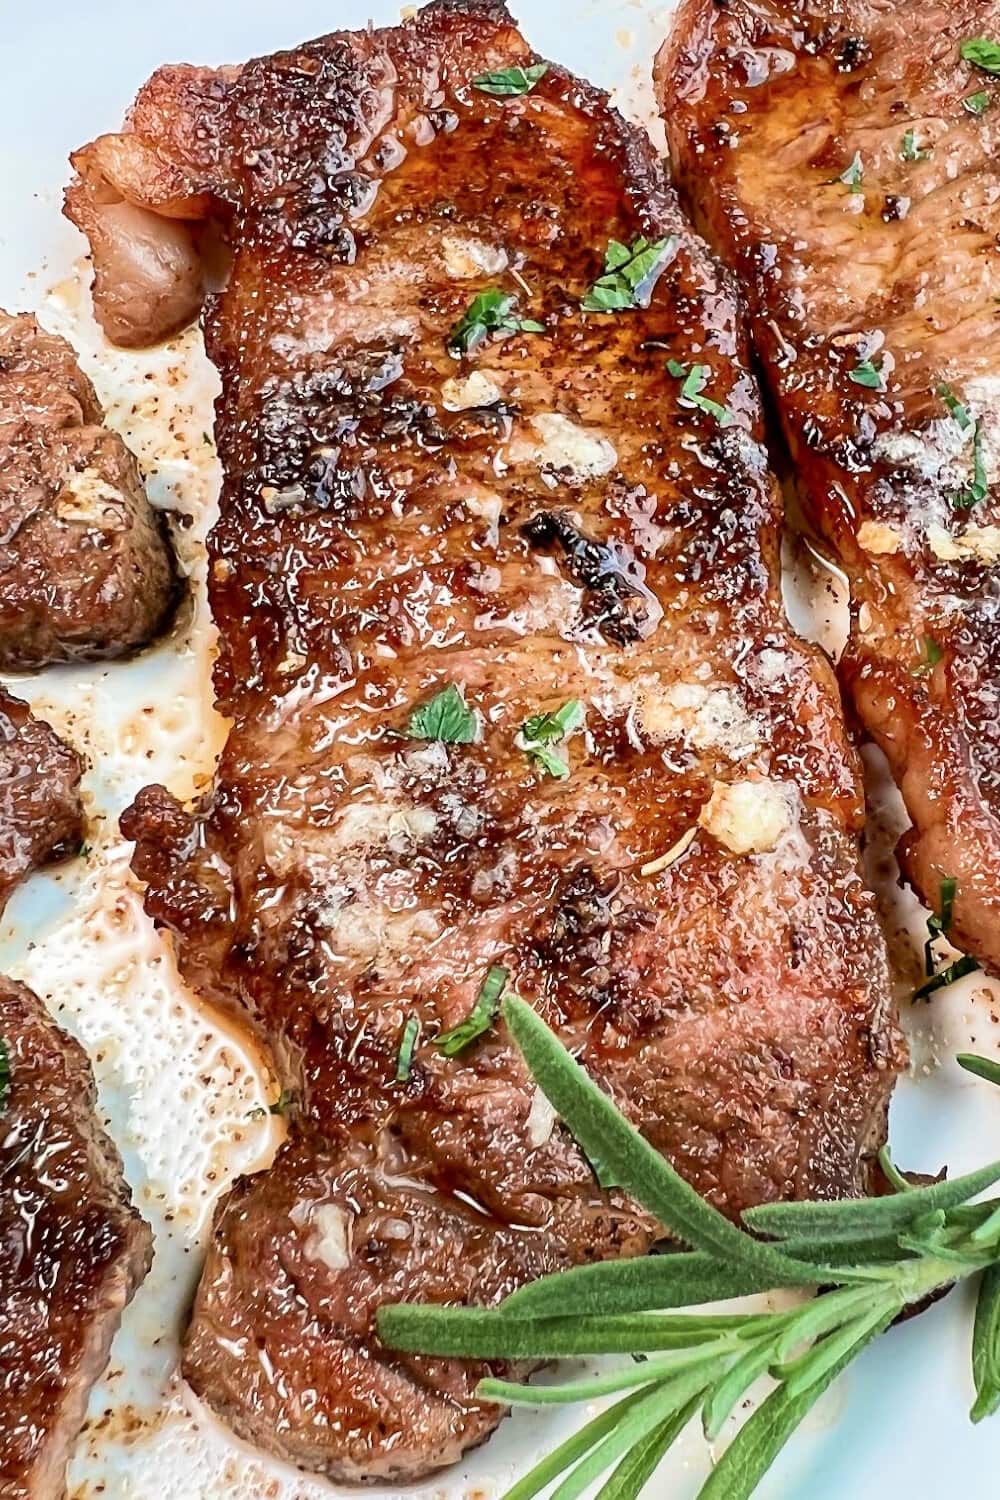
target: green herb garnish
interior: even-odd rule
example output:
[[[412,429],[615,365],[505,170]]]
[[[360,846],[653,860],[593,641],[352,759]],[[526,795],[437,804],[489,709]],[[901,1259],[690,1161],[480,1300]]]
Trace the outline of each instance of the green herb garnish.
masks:
[[[475,713],[467,707],[460,689],[454,683],[450,683],[412,711],[407,722],[405,733],[409,738],[456,743],[471,743],[476,739],[477,721]]]
[[[471,353],[490,333],[509,334],[520,332],[541,333],[545,331],[544,324],[531,319],[520,319],[511,315],[516,303],[516,297],[494,288],[487,288],[475,297],[460,320],[452,329],[447,340],[448,347],[452,352]]]
[[[407,1082],[411,1075],[414,1052],[418,1044],[422,1028],[420,1018],[412,1014],[407,1020],[402,1030],[397,1056],[396,1081],[402,1083]]]
[[[776,1386],[746,1419],[699,1491],[698,1500],[746,1500],[820,1397],[846,1367],[906,1309],[959,1282],[981,1276],[972,1350],[976,1421],[1000,1406],[1000,1200],[973,1201],[1000,1178],[1000,1161],[956,1180],[911,1188],[883,1152],[882,1163],[894,1192],[875,1199],[770,1204],[747,1211],[739,1228],[703,1201],[626,1120],[524,1001],[509,996],[503,1003],[503,1016],[537,1083],[589,1159],[600,1159],[635,1199],[689,1249],[639,1260],[585,1265],[529,1283],[495,1308],[395,1305],[378,1313],[380,1337],[390,1347],[432,1355],[533,1362],[610,1353],[650,1356],[606,1373],[543,1386],[487,1377],[476,1390],[479,1400],[534,1406],[586,1402],[615,1392],[622,1398],[581,1427],[509,1491],[506,1500],[529,1500],[554,1483],[559,1500],[575,1500],[610,1470],[600,1494],[604,1500],[633,1500],[696,1411],[709,1440],[717,1436],[760,1376],[769,1372]],[[714,1314],[673,1310],[786,1286],[828,1287],[824,1294],[781,1312]],[[972,1059],[987,1078],[995,1065]]]
[[[970,955],[964,955],[943,970],[935,974],[915,991],[912,998],[914,1002],[924,1000],[940,989],[947,987],[969,974],[978,971],[980,967],[979,961]]]
[[[969,509],[986,499],[989,489],[982,444],[982,426],[978,419],[974,422],[973,435],[973,478],[971,483],[952,499],[955,509]]]
[[[929,977],[934,975],[936,964],[933,952],[933,944],[936,939],[947,935],[953,920],[955,894],[957,890],[957,879],[951,876],[942,878],[939,888],[939,913],[932,913],[927,920],[928,938],[925,943],[925,973]]]
[[[881,370],[870,360],[863,360],[853,369],[848,372],[848,377],[853,383],[867,388],[882,389],[883,381]]]
[[[501,965],[493,965],[489,970],[481,986],[474,1006],[466,1020],[437,1038],[435,1044],[446,1056],[454,1056],[491,1028],[495,1019],[508,978],[508,970]]]
[[[963,1069],[993,1084],[1000,1086],[1000,1062],[971,1054],[958,1054],[956,1060]]]
[[[913,670],[913,675],[918,676],[928,675],[941,660],[943,656],[942,648],[932,636],[925,634],[922,638],[921,644],[922,654],[922,660]]]
[[[293,1095],[292,1091],[283,1088],[280,1092],[278,1098],[268,1106],[268,1113],[273,1116],[281,1116],[285,1114],[293,1101]]]
[[[960,55],[966,61],[993,75],[1000,75],[1000,43],[983,36],[968,39],[961,44]]]
[[[521,747],[530,758],[538,762],[553,777],[564,780],[570,773],[565,761],[553,747],[562,741],[583,723],[584,715],[583,703],[571,698],[556,711],[532,716],[523,723],[519,736]]]
[[[640,235],[628,246],[616,240],[610,240],[605,255],[604,272],[594,283],[581,302],[583,311],[613,312],[635,307],[648,307],[653,287],[675,242],[673,235],[653,242]]]
[[[543,62],[525,67],[516,66],[480,75],[472,79],[473,86],[486,94],[499,97],[520,96],[531,92],[548,70],[548,64]]]
[[[667,362],[666,368],[673,377],[684,380],[680,392],[680,403],[695,407],[714,417],[723,426],[727,426],[736,419],[730,409],[702,394],[709,372],[709,366],[694,363],[690,368],[671,358]]]
[[[8,1046],[5,1040],[0,1036],[0,1114],[5,1109],[9,1093],[11,1072]]]
[[[967,97],[963,100],[963,109],[972,115],[977,116],[982,116],[990,105],[991,95],[987,90],[980,90]]]
[[[915,133],[911,128],[903,136],[900,153],[903,160],[912,162],[927,159],[931,154],[928,149],[922,149],[917,146]]]
[[[983,453],[981,423],[969,414],[967,407],[956,397],[947,383],[941,381],[935,388],[951,415],[963,431],[972,431],[973,477],[971,484],[952,497],[952,504],[955,509],[969,509],[986,498],[989,488]]]
[[[861,185],[863,178],[863,166],[860,152],[856,151],[851,161],[845,170],[835,180],[856,191]]]

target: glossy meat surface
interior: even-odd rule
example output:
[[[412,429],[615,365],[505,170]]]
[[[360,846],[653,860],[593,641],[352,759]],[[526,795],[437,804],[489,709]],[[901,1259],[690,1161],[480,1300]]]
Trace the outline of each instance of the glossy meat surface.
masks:
[[[57,1500],[64,1492],[66,1460],[83,1421],[90,1388],[106,1364],[109,1347],[122,1312],[149,1265],[152,1236],[132,1205],[117,1153],[97,1120],[92,1072],[82,1048],[50,1019],[40,1000],[25,987],[0,978],[0,1036],[9,1058],[10,1083],[0,1115],[0,1496],[4,1500]]]
[[[0,691],[0,913],[20,880],[46,861],[77,853],[83,834],[83,814],[79,790],[84,765],[78,753],[62,740],[46,722],[35,717],[24,702]]]
[[[211,601],[220,632],[217,696],[232,725],[210,798],[191,813],[151,787],[124,818],[151,913],[175,934],[184,971],[204,992],[254,1020],[292,1097],[289,1138],[271,1170],[238,1185],[221,1205],[187,1343],[187,1379],[245,1437],[335,1479],[413,1478],[451,1461],[499,1420],[470,1397],[477,1372],[455,1362],[395,1357],[373,1335],[374,1310],[386,1299],[493,1300],[531,1276],[588,1259],[643,1252],[660,1232],[616,1192],[605,1192],[532,1085],[501,1027],[449,1057],[435,1041],[470,1013],[490,965],[501,965],[654,1143],[727,1213],[764,1199],[861,1191],[899,1059],[879,927],[857,869],[858,771],[827,664],[788,632],[777,589],[777,498],[766,472],[757,399],[733,291],[680,216],[648,144],[593,91],[552,65],[530,94],[494,98],[471,80],[533,58],[502,10],[434,6],[397,30],[341,34],[225,73],[164,69],[140,95],[125,131],[76,155],[94,197],[107,170],[145,210],[217,214],[234,251],[229,285],[205,307],[207,345],[223,376],[216,434],[226,478],[212,546]],[[580,308],[614,238],[630,247],[638,234],[659,245],[645,304],[595,315]],[[576,698],[583,708],[554,775],[524,749],[523,723]],[[507,317],[543,326],[484,335],[466,354],[448,352],[451,330],[490,287],[512,300]],[[411,736],[410,714],[452,684],[475,719],[455,742]],[[706,392],[732,416],[693,403],[665,362],[701,363]],[[422,1024],[411,1064],[401,1068],[400,1042],[410,1017]]]
[[[56,661],[119,655],[146,643],[164,625],[177,596],[174,566],[162,519],[148,503],[136,462],[118,435],[103,425],[102,409],[68,342],[44,331],[32,316],[0,314],[0,670],[32,669]]]
[[[657,68],[676,177],[702,231],[741,274],[755,315],[754,333],[787,435],[807,514],[851,578],[853,626],[841,673],[866,729],[888,755],[914,825],[900,849],[903,866],[928,905],[938,910],[942,880],[957,878],[954,937],[994,968],[1000,967],[1000,524],[997,483],[1000,472],[1000,170],[1000,82],[961,56],[962,44],[975,37],[1000,38],[1000,6],[993,0],[924,3],[815,0],[796,7],[781,0],[685,0]]]

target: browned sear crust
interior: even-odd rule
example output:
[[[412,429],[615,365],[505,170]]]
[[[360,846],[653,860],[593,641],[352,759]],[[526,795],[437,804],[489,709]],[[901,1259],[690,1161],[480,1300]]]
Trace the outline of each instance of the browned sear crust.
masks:
[[[109,1347],[123,1310],[146,1273],[151,1255],[151,1234],[132,1205],[118,1156],[97,1117],[93,1077],[83,1048],[52,1021],[38,998],[23,986],[0,977],[0,1035],[9,1057],[10,1086],[0,1119],[0,1491],[3,1500],[59,1500],[65,1491],[65,1465],[83,1421],[90,1389],[106,1364]]]
[[[211,795],[193,813],[149,788],[124,819],[152,914],[175,934],[185,973],[207,993],[254,1020],[292,1097],[289,1139],[271,1170],[239,1184],[221,1204],[188,1338],[185,1371],[194,1388],[246,1438],[334,1479],[409,1479],[449,1463],[490,1431],[499,1413],[473,1400],[474,1368],[390,1354],[373,1335],[374,1312],[385,1299],[494,1300],[530,1277],[588,1259],[644,1252],[659,1232],[618,1192],[605,1192],[534,1088],[501,1026],[451,1058],[434,1041],[470,1013],[490,965],[500,965],[646,1135],[728,1214],[765,1199],[861,1192],[899,1060],[880,931],[857,867],[859,774],[827,663],[788,631],[777,588],[778,501],[766,469],[759,407],[733,288],[680,216],[648,143],[591,90],[553,65],[528,95],[492,98],[471,80],[533,57],[499,8],[433,6],[397,29],[339,34],[226,73],[165,69],[140,94],[125,130],[76,155],[90,206],[116,182],[149,215],[213,214],[226,230],[234,259],[227,287],[206,304],[206,342],[223,378],[216,433],[226,481],[211,545],[211,602],[220,633],[217,697],[233,724]],[[638,235],[663,246],[637,304],[617,314],[585,314],[580,306],[614,239],[631,248]],[[454,683],[476,723],[471,743],[408,737],[410,714]],[[557,749],[569,774],[552,774],[524,748],[523,723],[577,698],[585,720]],[[478,295],[495,287],[517,324],[456,354],[448,337]],[[704,391],[731,415],[692,402],[666,360],[703,365]],[[411,1067],[398,1079],[401,1035],[411,1016],[422,1024]],[[100,232],[95,233],[97,311],[103,308]],[[151,299],[146,337],[163,332]]]
[[[164,626],[176,599],[177,579],[163,521],[146,498],[135,460],[119,436],[103,425],[103,411],[68,342],[45,332],[31,315],[11,316],[0,311],[0,670],[32,669],[52,662],[121,655],[146,643]]]
[[[866,730],[886,752],[914,825],[900,848],[903,867],[929,907],[940,908],[942,880],[957,879],[953,937],[1000,970],[1000,513],[1000,380],[997,351],[1000,327],[1000,84],[962,57],[962,44],[975,37],[1000,38],[998,0],[904,0],[789,3],[785,0],[685,0],[657,68],[676,178],[699,226],[745,281],[754,314],[754,334],[782,421],[808,517],[851,578],[853,627],[840,672]]]
[[[84,765],[79,754],[64,742],[46,722],[35,717],[24,702],[0,691],[0,913],[17,884],[40,865],[77,852],[83,836],[83,815],[79,789]]]

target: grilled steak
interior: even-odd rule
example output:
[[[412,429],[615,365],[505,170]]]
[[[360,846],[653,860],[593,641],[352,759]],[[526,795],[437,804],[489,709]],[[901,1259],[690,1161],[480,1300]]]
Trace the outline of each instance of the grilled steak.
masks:
[[[0,670],[27,669],[58,661],[119,655],[147,642],[164,624],[177,595],[174,565],[162,520],[147,501],[135,460],[118,435],[102,425],[103,412],[67,341],[46,333],[30,315],[14,317],[0,311]]]
[[[787,436],[807,515],[849,574],[853,593],[852,631],[841,672],[866,729],[888,755],[914,825],[900,849],[903,867],[929,906],[939,907],[941,881],[957,878],[953,935],[996,969],[1000,964],[1000,630],[998,626],[1000,403],[996,350],[1000,321],[1000,96],[996,80],[961,57],[961,43],[983,33],[1000,40],[1000,6],[993,0],[925,4],[764,0],[685,0],[657,68],[677,181],[700,226],[741,275],[749,291],[757,343]]]
[[[117,1154],[96,1117],[93,1078],[83,1049],[51,1020],[38,998],[25,987],[0,978],[0,1030],[10,1075],[0,1116],[0,1497],[4,1500],[51,1500],[63,1494],[65,1464],[83,1420],[90,1388],[106,1364],[110,1344],[122,1312],[147,1269],[151,1251],[150,1232],[132,1206]]]
[[[47,723],[33,716],[26,703],[0,691],[0,913],[19,881],[44,862],[75,852],[82,838],[83,818],[79,788],[83,767],[79,754],[58,737]]]
[[[758,405],[733,289],[682,220],[648,143],[588,87],[552,65],[527,93],[494,95],[482,75],[530,67],[533,55],[500,7],[436,5],[397,29],[340,34],[224,73],[168,68],[141,92],[125,131],[77,154],[88,204],[126,182],[129,201],[151,212],[217,214],[233,247],[231,278],[205,309],[206,341],[223,377],[217,436],[225,474],[220,520],[211,539],[211,601],[221,634],[216,693],[233,724],[210,797],[191,813],[152,787],[123,819],[152,914],[175,934],[184,971],[205,993],[253,1018],[291,1095],[290,1137],[270,1171],[240,1183],[221,1205],[187,1343],[187,1379],[246,1438],[337,1479],[414,1478],[454,1459],[498,1420],[470,1396],[478,1372],[456,1362],[395,1356],[377,1343],[373,1314],[384,1300],[494,1300],[529,1277],[589,1259],[643,1252],[661,1231],[618,1192],[604,1190],[536,1091],[487,1001],[506,981],[537,1006],[626,1112],[705,1194],[731,1214],[760,1199],[859,1192],[899,1060],[880,935],[856,862],[862,798],[830,671],[785,625],[777,585],[778,501],[765,469]],[[446,1038],[478,1005],[483,1018],[467,1038]]]

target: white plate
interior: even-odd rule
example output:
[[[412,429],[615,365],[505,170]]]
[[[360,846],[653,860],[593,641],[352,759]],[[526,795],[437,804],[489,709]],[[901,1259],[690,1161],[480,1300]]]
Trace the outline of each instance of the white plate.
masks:
[[[263,1164],[275,1143],[275,1126],[250,1115],[269,1087],[265,1068],[180,986],[168,952],[143,914],[116,817],[140,786],[158,778],[183,797],[205,785],[220,738],[208,684],[211,638],[202,591],[203,541],[218,481],[213,451],[206,439],[214,381],[193,333],[150,355],[110,352],[92,324],[79,261],[81,243],[58,212],[68,150],[118,123],[136,88],[161,61],[234,61],[343,26],[394,21],[399,10],[385,1],[172,0],[168,6],[137,5],[131,0],[4,2],[0,34],[5,84],[0,91],[0,304],[38,310],[46,324],[72,338],[118,426],[144,463],[154,500],[192,517],[181,543],[199,602],[189,629],[134,663],[50,671],[14,685],[92,758],[85,784],[91,816],[90,855],[54,876],[37,876],[12,902],[0,933],[0,962],[45,995],[56,1014],[84,1040],[94,1060],[102,1099],[139,1202],[157,1234],[155,1268],[129,1312],[70,1471],[71,1495],[109,1500],[313,1499],[336,1492],[240,1446],[195,1404],[176,1376],[177,1339],[213,1200],[235,1173]],[[968,1422],[970,1308],[955,1295],[929,1313],[890,1334],[832,1391],[760,1490],[761,1500],[880,1500],[957,1492],[966,1500],[995,1500],[1000,1459],[1000,1418],[974,1429]],[[996,1053],[998,994],[975,975],[910,1019],[915,1075],[899,1086],[891,1124],[897,1159],[909,1168],[967,1170],[1000,1153],[1000,1094],[960,1073],[949,1058],[961,1046]],[[621,108],[655,130],[649,66],[673,7],[631,0],[521,0],[518,15],[535,48],[612,89]],[[452,1475],[405,1492],[448,1499],[495,1496],[577,1417],[521,1415]],[[895,897],[890,847],[900,823],[899,807],[870,756],[878,804],[869,858],[893,932],[902,996],[909,992],[923,917],[912,899]],[[648,1487],[661,1500],[692,1496],[711,1459],[692,1432]],[[827,612],[822,589],[793,590],[797,617],[818,632]]]

